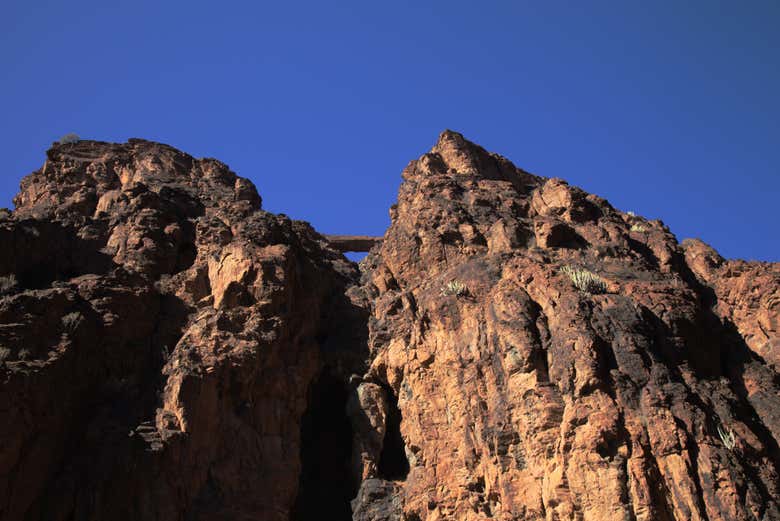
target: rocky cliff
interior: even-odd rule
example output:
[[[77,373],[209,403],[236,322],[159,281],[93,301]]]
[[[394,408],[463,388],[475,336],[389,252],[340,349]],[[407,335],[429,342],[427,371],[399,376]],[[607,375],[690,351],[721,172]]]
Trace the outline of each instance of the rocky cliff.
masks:
[[[375,246],[359,266],[340,255],[346,243],[332,244],[305,223],[263,211],[257,189],[217,160],[194,158],[165,145],[134,139],[123,145],[89,141],[53,145],[42,168],[23,179],[13,210],[0,216],[0,520],[264,520],[277,521],[570,520],[778,520],[780,496],[780,264],[727,261],[701,241],[678,242],[663,223],[624,213],[559,179],[537,177],[447,131],[430,152],[407,166],[389,227],[382,241],[360,238]]]

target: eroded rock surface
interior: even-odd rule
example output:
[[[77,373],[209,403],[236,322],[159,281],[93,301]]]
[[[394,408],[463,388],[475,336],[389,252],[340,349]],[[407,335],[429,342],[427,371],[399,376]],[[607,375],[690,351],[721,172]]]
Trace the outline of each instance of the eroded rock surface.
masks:
[[[780,340],[780,264],[725,260],[701,241],[678,242],[663,223],[624,213],[564,181],[533,176],[447,130],[430,152],[407,166],[385,238],[334,244],[305,223],[264,212],[256,188],[214,159],[196,159],[167,146],[140,140],[116,144],[87,141],[53,146],[43,167],[23,180],[14,212],[0,212],[0,504],[1,520],[85,519],[345,521],[502,520],[780,520]],[[578,289],[563,268],[592,272],[598,282],[590,292]],[[338,252],[374,245],[358,269]]]
[[[264,212],[254,186],[214,159],[196,159],[166,146],[133,139],[125,145],[91,142],[53,146],[42,169],[25,178],[13,214],[0,220],[0,273],[5,284],[0,306],[0,416],[0,519],[251,519],[288,520],[296,499],[301,471],[301,421],[307,406],[307,390],[324,367],[326,337],[360,337],[365,319],[349,324],[352,306],[344,291],[358,276],[357,268],[336,252],[306,224]],[[341,356],[343,371],[349,371],[349,356]]]
[[[389,385],[402,415],[401,429],[410,469],[398,483],[405,519],[596,520],[780,520],[778,487],[780,390],[777,371],[780,280],[778,264],[724,261],[698,241],[681,247],[663,223],[619,212],[605,201],[558,180],[536,177],[448,131],[430,152],[408,165],[384,243],[364,260],[364,286],[372,306],[370,329],[371,364],[365,379]],[[584,268],[603,278],[607,292],[593,295],[578,290],[561,270],[566,265]],[[447,291],[457,283],[466,291]]]

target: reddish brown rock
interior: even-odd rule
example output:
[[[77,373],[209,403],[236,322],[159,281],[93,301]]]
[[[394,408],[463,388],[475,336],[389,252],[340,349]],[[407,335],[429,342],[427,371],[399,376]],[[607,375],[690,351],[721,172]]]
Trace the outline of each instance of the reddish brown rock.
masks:
[[[357,267],[327,247],[327,243],[306,224],[263,212],[254,186],[214,159],[195,159],[169,147],[140,140],[121,145],[90,142],[53,146],[42,169],[23,179],[14,214],[0,221],[0,273],[7,284],[0,304],[0,415],[0,519],[289,519],[297,496],[301,470],[301,421],[307,406],[307,389],[324,367],[323,337],[338,337],[336,327],[349,327],[349,302],[344,295],[346,285],[357,277]],[[327,318],[338,309],[340,324]],[[349,372],[348,357],[342,357],[342,370]],[[351,334],[360,336],[360,322]]]
[[[537,177],[447,131],[431,151],[407,166],[384,238],[321,237],[307,224],[265,212],[254,186],[215,160],[193,158],[167,146],[140,140],[114,144],[85,141],[53,146],[43,167],[23,180],[14,211],[0,217],[0,408],[0,520],[126,519],[431,521],[436,520],[780,520],[779,264],[727,261],[698,240],[679,244],[664,224],[624,213],[562,180]],[[358,267],[338,253],[358,247],[372,250]],[[579,289],[563,269],[567,266],[594,279]]]
[[[604,201],[556,179],[546,180],[524,172],[453,133],[445,132],[431,152],[408,165],[384,243],[363,262],[365,286],[373,310],[370,325],[371,366],[364,379],[389,386],[402,416],[400,426],[410,471],[394,481],[397,510],[405,519],[598,520],[723,520],[778,519],[778,439],[777,326],[778,264],[725,263],[712,252],[683,251],[663,224],[621,213]],[[606,281],[606,294],[589,294],[578,290],[561,270],[566,265],[586,268]],[[467,288],[459,295],[446,290],[456,282]]]
[[[687,240],[682,243],[688,264],[699,279],[715,293],[709,296],[715,304],[715,311],[721,320],[735,331],[754,353],[765,360],[776,372],[780,367],[780,264],[764,262],[747,262],[739,260],[726,260],[721,257],[711,248],[699,240]]]

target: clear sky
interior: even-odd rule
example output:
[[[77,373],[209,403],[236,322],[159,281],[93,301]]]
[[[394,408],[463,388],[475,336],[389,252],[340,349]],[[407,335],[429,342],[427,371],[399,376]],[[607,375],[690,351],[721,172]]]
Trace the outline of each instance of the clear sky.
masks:
[[[448,127],[538,175],[561,178],[608,199],[616,208],[665,221],[679,238],[700,237],[728,257],[780,261],[780,3],[775,0],[727,1],[499,1],[285,2],[65,1],[10,0],[0,5],[0,206],[10,206],[20,178],[40,166],[49,143],[72,131],[86,139],[119,141],[138,136],[167,143],[196,156],[216,157],[256,183],[267,209],[309,221],[323,233],[382,234],[389,223],[388,208],[395,200],[403,166],[432,147],[440,131]]]

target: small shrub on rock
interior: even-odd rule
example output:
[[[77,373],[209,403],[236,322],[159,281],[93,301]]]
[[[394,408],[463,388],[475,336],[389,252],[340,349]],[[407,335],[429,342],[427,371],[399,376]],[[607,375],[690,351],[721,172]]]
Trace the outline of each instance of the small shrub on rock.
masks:
[[[63,136],[62,136],[58,142],[61,145],[66,144],[70,144],[79,142],[81,140],[79,136],[77,134],[73,133],[69,133]]]
[[[15,292],[18,288],[18,281],[14,273],[9,275],[0,277],[0,295],[9,294]]]
[[[724,446],[729,450],[733,450],[736,445],[736,437],[732,429],[724,427],[721,425],[717,425],[717,432]]]
[[[594,273],[583,268],[572,266],[564,266],[560,271],[569,277],[576,288],[585,293],[592,294],[599,294],[606,293],[607,288],[606,283],[603,279]]]
[[[441,290],[441,295],[446,296],[453,295],[457,297],[465,295],[469,292],[465,284],[457,280],[453,280],[444,285]]]

